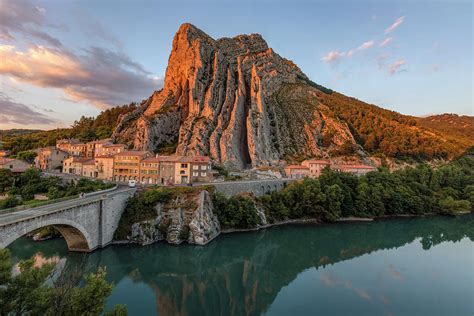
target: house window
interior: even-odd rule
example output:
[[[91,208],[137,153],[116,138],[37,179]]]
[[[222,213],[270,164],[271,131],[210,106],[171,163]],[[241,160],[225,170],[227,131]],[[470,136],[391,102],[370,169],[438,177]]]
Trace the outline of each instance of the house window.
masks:
[[[204,165],[202,165],[201,168],[201,170],[205,170],[208,168]]]
[[[187,168],[187,164],[181,164],[181,168]]]
[[[193,170],[198,170],[199,166],[197,165],[193,165]]]
[[[199,173],[197,172],[193,172],[193,176],[196,177],[198,177]]]
[[[204,177],[206,176],[206,172],[201,172],[201,176]]]

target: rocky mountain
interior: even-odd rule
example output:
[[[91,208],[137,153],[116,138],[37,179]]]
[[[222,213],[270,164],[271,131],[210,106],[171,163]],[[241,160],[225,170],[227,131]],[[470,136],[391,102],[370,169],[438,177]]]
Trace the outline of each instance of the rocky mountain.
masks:
[[[113,134],[115,140],[131,144],[136,149],[158,151],[164,146],[176,145],[176,153],[186,155],[205,154],[224,165],[238,169],[279,164],[284,160],[289,161],[310,157],[325,157],[337,155],[380,153],[393,157],[414,156],[422,158],[445,158],[455,153],[462,152],[462,148],[454,148],[443,138],[418,125],[413,118],[379,108],[345,96],[314,83],[292,62],[280,56],[271,49],[260,35],[253,34],[215,40],[191,24],[183,24],[175,35],[162,90],[157,91],[134,111],[122,116]]]

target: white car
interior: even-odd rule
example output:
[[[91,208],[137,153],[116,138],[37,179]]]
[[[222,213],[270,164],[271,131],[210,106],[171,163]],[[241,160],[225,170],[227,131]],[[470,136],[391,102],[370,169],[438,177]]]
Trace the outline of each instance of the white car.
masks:
[[[137,181],[135,180],[129,180],[128,182],[128,186],[131,187],[131,188],[136,187]]]

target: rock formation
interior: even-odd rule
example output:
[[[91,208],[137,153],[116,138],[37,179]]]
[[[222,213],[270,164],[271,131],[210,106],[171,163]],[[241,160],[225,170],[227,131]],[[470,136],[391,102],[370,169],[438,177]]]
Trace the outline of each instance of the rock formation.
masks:
[[[191,24],[183,24],[175,35],[169,60],[163,89],[156,92],[135,111],[122,117],[114,133],[115,140],[133,144],[134,149],[147,150],[157,150],[162,145],[177,142],[177,153],[185,155],[205,154],[229,167],[238,169],[266,165],[277,165],[284,157],[316,156],[323,157],[332,149],[347,143],[355,145],[355,141],[346,123],[338,119],[327,106],[318,101],[318,93],[322,93],[320,87],[310,81],[304,73],[292,62],[280,56],[271,49],[259,34],[243,35],[215,40]]]
[[[167,203],[159,203],[155,206],[156,214],[155,218],[134,223],[131,228],[131,233],[128,239],[131,242],[146,245],[159,241],[164,240],[172,244],[179,244],[183,242],[187,242],[191,244],[204,245],[219,235],[221,231],[219,222],[217,217],[213,212],[212,198],[207,190],[201,190],[196,194],[184,194],[178,195],[171,201]]]

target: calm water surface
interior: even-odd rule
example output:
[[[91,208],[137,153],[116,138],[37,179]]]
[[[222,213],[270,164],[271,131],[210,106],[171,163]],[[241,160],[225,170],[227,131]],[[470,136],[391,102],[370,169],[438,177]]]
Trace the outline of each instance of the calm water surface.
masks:
[[[115,288],[108,301],[109,306],[119,303],[126,304],[130,315],[375,315],[474,315],[474,217],[468,215],[455,218],[436,217],[432,218],[389,220],[370,223],[354,223],[317,226],[278,227],[263,231],[227,235],[220,237],[205,247],[191,246],[172,246],[162,243],[144,247],[114,246],[86,255],[68,252],[64,241],[60,239],[38,243],[25,239],[17,240],[10,248],[15,261],[35,255],[43,260],[54,258],[66,258],[64,271],[80,268],[85,272],[94,271],[100,266],[107,266],[109,280],[115,282]]]

